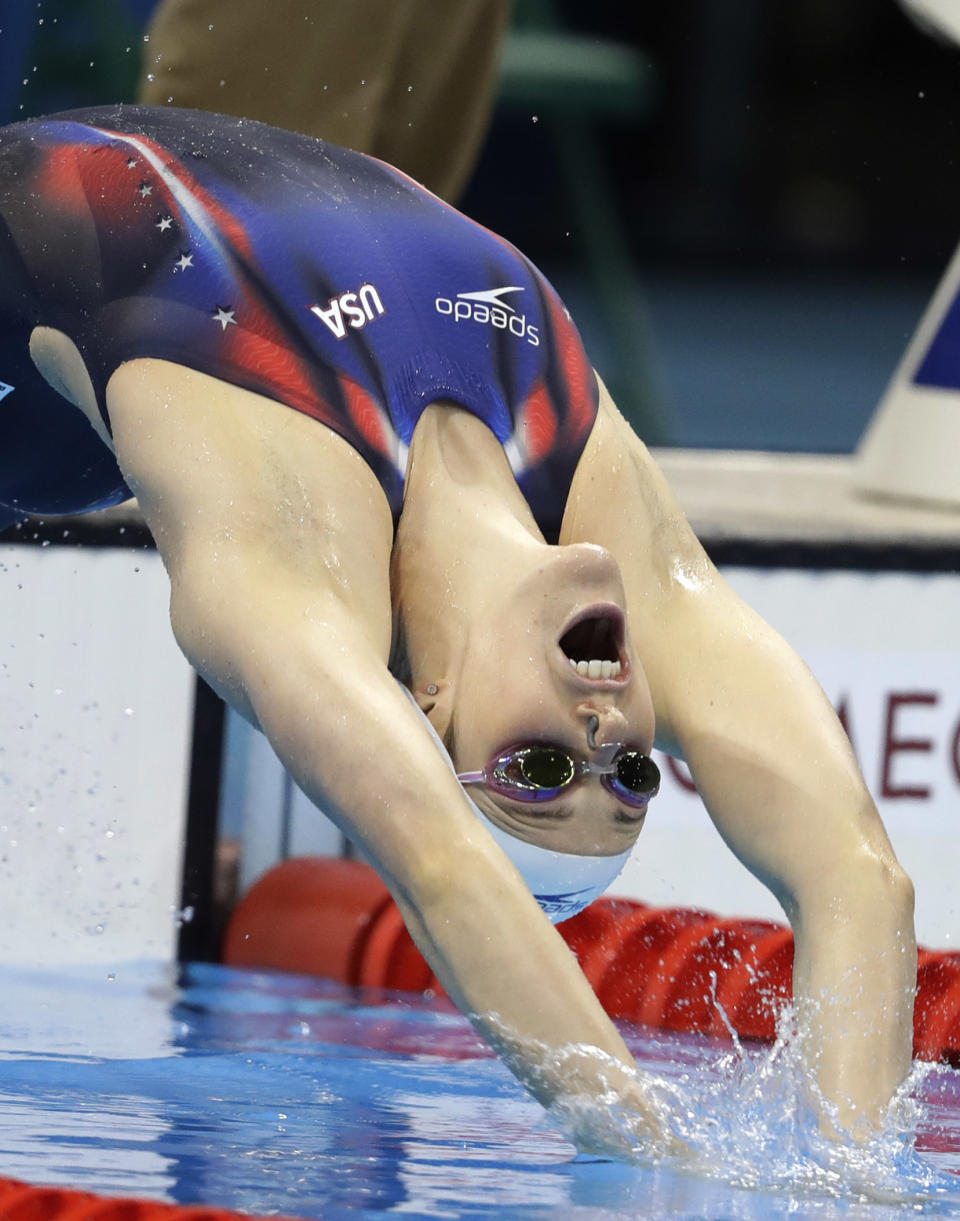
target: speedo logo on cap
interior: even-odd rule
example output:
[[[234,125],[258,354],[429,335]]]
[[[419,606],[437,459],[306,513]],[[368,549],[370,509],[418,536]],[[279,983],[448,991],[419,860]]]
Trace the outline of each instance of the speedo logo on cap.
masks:
[[[0,380],[0,401],[10,393],[14,391],[15,387]]]
[[[502,299],[505,294],[521,293],[526,290],[521,286],[506,286],[499,288],[470,292],[458,293],[455,299],[440,297],[435,298],[435,308],[440,315],[450,316],[458,323],[468,321],[491,325],[498,330],[509,330],[511,334],[525,340],[533,346],[539,346],[538,327],[528,323],[525,314],[517,312],[514,305]]]

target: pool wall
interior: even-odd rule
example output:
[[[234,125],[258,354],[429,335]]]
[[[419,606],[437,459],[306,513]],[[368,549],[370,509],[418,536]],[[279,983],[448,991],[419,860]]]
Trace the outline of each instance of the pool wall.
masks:
[[[0,675],[0,959],[5,963],[115,962],[143,958],[172,959],[176,953],[195,678],[173,640],[168,618],[169,585],[158,553],[141,547],[76,545],[77,525],[62,523],[60,545],[42,546],[50,537],[0,544],[3,615]]]

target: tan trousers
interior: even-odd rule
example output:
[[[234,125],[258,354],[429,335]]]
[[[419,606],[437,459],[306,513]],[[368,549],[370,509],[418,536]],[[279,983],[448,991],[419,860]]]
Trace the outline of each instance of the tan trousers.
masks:
[[[445,199],[456,200],[469,177],[485,135],[495,93],[499,45],[509,20],[510,0],[163,0],[151,22],[138,94],[140,102],[190,107],[252,118],[372,154],[400,168]]]

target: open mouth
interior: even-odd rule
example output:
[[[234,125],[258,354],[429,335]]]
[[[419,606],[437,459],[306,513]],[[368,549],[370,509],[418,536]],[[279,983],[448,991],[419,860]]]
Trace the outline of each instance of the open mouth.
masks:
[[[600,613],[594,607],[577,619],[560,638],[559,645],[573,670],[582,677],[598,680],[620,679],[624,677],[627,669],[623,649],[623,616],[616,608]]]

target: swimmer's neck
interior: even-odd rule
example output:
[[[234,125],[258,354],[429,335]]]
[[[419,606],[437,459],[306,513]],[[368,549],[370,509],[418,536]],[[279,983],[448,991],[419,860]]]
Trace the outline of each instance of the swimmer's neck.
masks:
[[[405,635],[414,672],[425,667],[434,675],[457,668],[459,654],[467,645],[471,627],[483,621],[485,609],[522,572],[528,572],[541,561],[548,547],[515,480],[500,442],[486,424],[464,409],[435,403],[422,414],[411,442],[404,505],[395,540],[391,570],[391,588],[395,621]]]
[[[444,532],[458,523],[444,519],[447,513],[454,512],[470,534],[475,536],[478,529],[490,528],[512,534],[518,530],[542,545],[544,540],[511,470],[502,444],[484,421],[459,406],[440,402],[431,405],[420,417],[411,442],[402,519],[414,526],[417,534],[428,533],[442,521]],[[475,513],[482,513],[483,523],[476,521]]]

